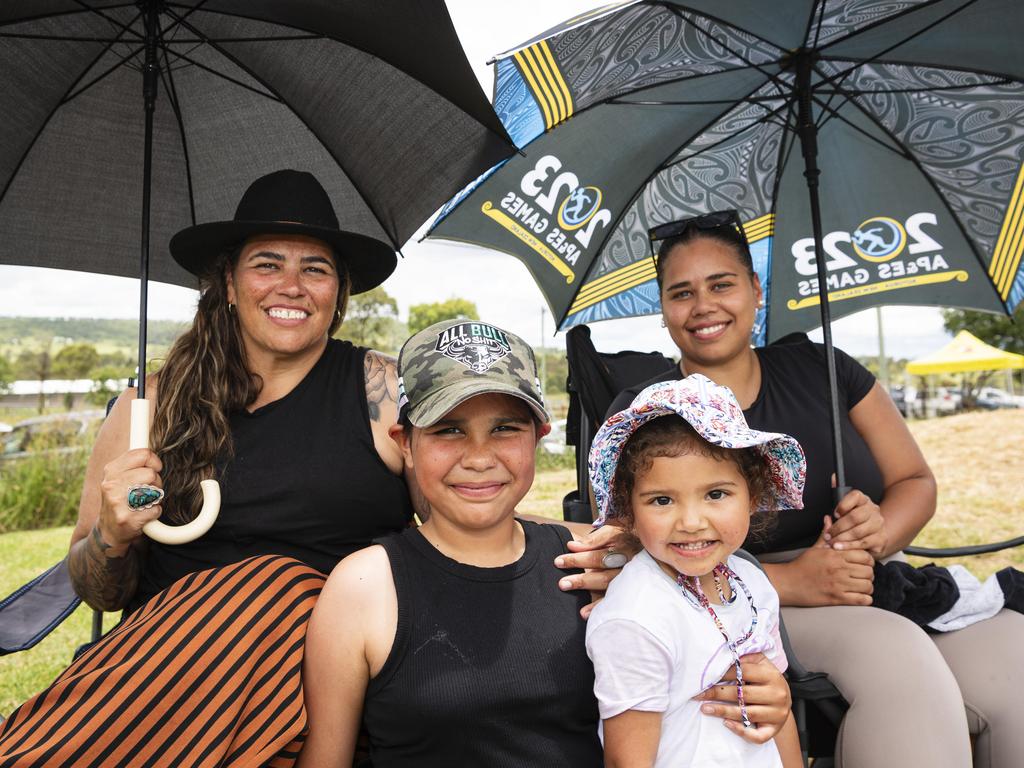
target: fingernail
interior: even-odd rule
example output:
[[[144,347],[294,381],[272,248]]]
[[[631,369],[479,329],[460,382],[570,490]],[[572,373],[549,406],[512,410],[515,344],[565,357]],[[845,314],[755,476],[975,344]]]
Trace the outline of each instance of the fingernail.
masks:
[[[701,706],[701,712],[705,714],[715,714],[715,707],[709,704],[705,704]]]
[[[564,568],[565,566],[565,559],[562,557],[557,557],[555,560],[555,566],[558,568]]]
[[[563,579],[559,581],[559,588],[563,590],[568,590],[572,589],[572,581],[569,579]]]
[[[841,542],[837,542],[832,545],[833,549],[840,550],[844,549],[845,545]]]
[[[823,539],[826,541],[831,541],[831,535],[827,533],[826,532],[823,536]]]

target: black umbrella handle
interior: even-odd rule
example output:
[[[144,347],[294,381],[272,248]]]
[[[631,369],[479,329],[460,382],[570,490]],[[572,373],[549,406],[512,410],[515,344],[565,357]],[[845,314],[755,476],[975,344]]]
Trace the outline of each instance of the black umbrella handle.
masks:
[[[168,525],[157,520],[153,520],[145,524],[142,530],[148,537],[163,544],[174,545],[191,542],[208,532],[218,517],[221,499],[219,485],[216,480],[209,479],[200,482],[203,495],[203,505],[197,517],[188,523],[177,526]],[[146,448],[150,447],[150,402],[143,399],[132,400],[129,445],[129,449]]]

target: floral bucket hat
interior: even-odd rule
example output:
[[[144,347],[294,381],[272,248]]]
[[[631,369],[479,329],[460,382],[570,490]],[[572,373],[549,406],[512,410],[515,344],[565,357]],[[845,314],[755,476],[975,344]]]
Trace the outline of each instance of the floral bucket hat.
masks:
[[[589,473],[599,513],[594,525],[600,525],[620,514],[611,508],[612,486],[616,469],[625,445],[634,432],[645,423],[661,416],[675,414],[687,421],[701,437],[710,443],[727,449],[755,448],[767,458],[771,483],[767,495],[759,510],[803,509],[802,496],[806,471],[805,455],[797,440],[788,435],[754,430],[748,426],[742,411],[731,390],[716,384],[702,374],[693,374],[684,379],[655,384],[641,391],[627,409],[609,417],[596,434],[589,454]]]

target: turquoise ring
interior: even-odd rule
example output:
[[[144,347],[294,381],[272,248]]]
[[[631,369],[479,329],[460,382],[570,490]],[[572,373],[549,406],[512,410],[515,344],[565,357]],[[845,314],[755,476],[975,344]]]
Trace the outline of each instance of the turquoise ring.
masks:
[[[147,509],[152,507],[161,501],[164,496],[164,490],[150,485],[138,485],[129,487],[127,495],[128,506],[134,509]]]

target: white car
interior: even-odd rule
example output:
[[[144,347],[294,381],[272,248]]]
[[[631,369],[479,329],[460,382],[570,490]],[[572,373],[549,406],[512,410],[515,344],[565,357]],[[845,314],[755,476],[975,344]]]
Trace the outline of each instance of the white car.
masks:
[[[540,446],[543,451],[547,453],[560,455],[565,453],[568,449],[565,432],[567,421],[566,419],[557,419],[550,424],[552,428],[548,435],[544,436],[540,442]]]
[[[976,400],[978,407],[989,410],[1005,408],[1019,408],[1024,407],[1024,397],[1012,395],[1006,391],[991,387],[982,387],[979,392]]]

